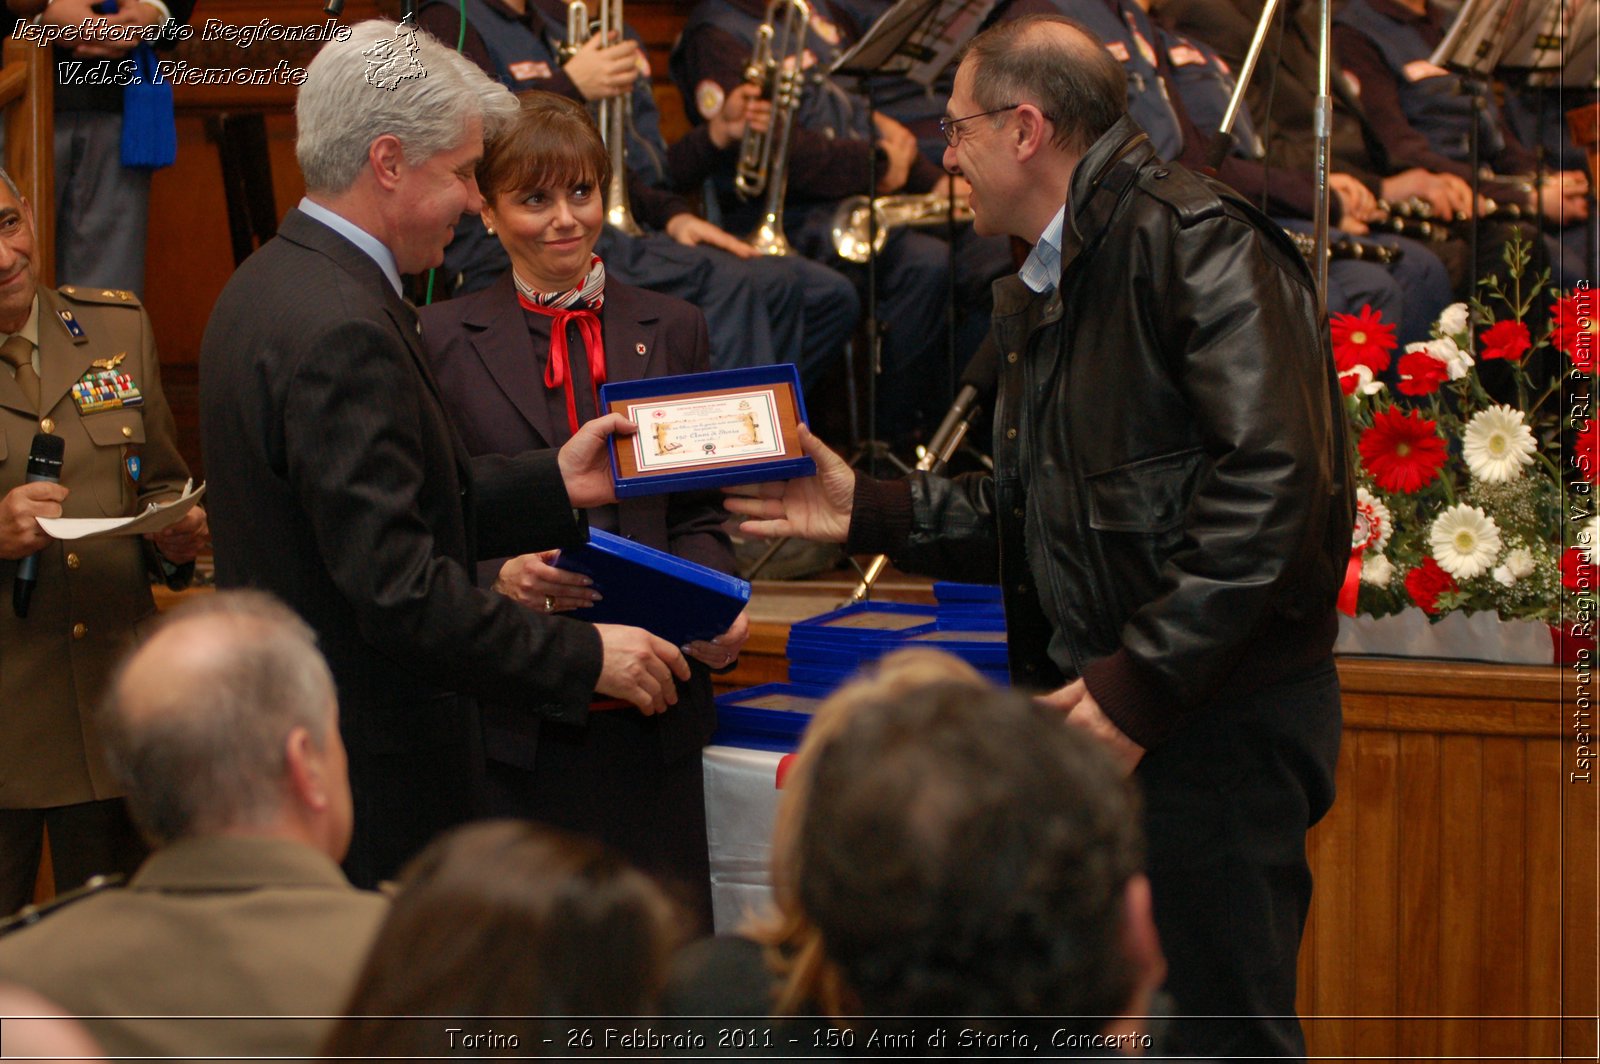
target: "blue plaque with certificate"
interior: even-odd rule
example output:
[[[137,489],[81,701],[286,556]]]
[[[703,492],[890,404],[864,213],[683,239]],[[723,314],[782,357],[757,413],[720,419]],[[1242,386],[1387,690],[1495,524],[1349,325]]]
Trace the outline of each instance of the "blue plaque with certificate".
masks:
[[[637,626],[680,646],[696,640],[710,640],[726,631],[751,598],[750,582],[598,529],[590,529],[588,544],[559,551],[556,567],[590,576],[603,599],[591,606],[566,612],[566,616],[590,622]]]
[[[634,436],[612,436],[610,444],[613,477],[618,499],[735,484],[780,480],[815,474],[815,464],[801,449],[797,428],[807,418],[797,368],[788,362],[764,366],[605,383],[599,392],[602,411],[623,414],[640,427]]]

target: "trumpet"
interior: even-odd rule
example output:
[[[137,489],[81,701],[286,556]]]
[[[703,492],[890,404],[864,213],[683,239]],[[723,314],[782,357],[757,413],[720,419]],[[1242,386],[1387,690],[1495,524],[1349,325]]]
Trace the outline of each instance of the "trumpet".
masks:
[[[762,86],[762,96],[772,102],[771,127],[764,133],[746,127],[735,177],[735,189],[744,200],[766,195],[762,219],[747,241],[763,255],[786,255],[791,250],[783,230],[783,203],[786,193],[790,141],[803,90],[802,63],[811,9],[805,0],[771,0],[745,72],[746,81]]]
[[[611,174],[605,193],[606,223],[630,236],[641,236],[643,231],[634,218],[630,207],[626,178],[626,144],[631,121],[631,93],[600,100],[598,104],[597,124],[609,154]],[[604,43],[610,43],[613,31],[620,37],[623,30],[623,0],[600,0],[599,19],[591,22],[586,2],[582,0],[571,0],[567,9],[567,42],[560,52],[565,62],[598,31]]]
[[[952,205],[951,198],[936,192],[922,194],[887,195],[870,200],[864,194],[842,200],[835,211],[830,226],[833,247],[838,255],[848,261],[860,264],[866,263],[871,255],[881,252],[890,230],[901,226],[924,227],[944,223],[953,216],[955,222],[972,221],[973,213],[965,196],[956,196]]]

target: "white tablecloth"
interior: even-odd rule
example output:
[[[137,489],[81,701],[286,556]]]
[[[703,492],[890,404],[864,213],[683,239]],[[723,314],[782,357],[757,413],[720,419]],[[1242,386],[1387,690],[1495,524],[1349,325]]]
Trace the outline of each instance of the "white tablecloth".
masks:
[[[771,891],[768,863],[779,794],[776,784],[777,766],[783,754],[728,746],[709,746],[703,753],[705,795],[715,931],[720,934],[736,931],[752,915],[771,911]]]

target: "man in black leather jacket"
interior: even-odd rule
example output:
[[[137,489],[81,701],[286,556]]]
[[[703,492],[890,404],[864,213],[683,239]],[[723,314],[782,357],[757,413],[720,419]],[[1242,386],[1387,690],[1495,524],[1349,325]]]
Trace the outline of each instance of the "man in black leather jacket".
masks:
[[[1280,230],[1227,188],[1160,160],[1126,111],[1122,73],[1090,34],[1069,21],[1045,16],[1000,26],[974,39],[958,71],[946,118],[946,168],[968,179],[979,231],[1014,235],[1036,246],[1019,276],[996,282],[994,332],[1001,353],[992,474],[882,482],[858,475],[808,436],[819,477],[758,488],[728,503],[752,532],[848,542],[851,551],[887,552],[906,569],[1004,584],[1014,683],[1031,688],[1111,746],[1144,786],[1151,884],[1185,1051],[1220,1057],[1303,1055],[1305,1045],[1294,1013],[1295,961],[1311,894],[1304,835],[1331,804],[1340,728],[1333,605],[1347,565],[1353,511],[1341,399],[1309,271]]]

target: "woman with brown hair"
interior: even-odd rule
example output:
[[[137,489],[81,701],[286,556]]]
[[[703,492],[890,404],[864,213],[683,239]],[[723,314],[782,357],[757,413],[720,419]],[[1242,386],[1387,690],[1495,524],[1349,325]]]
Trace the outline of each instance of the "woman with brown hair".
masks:
[[[628,1017],[653,1013],[675,937],[672,906],[650,880],[602,845],[520,822],[502,821],[467,825],[439,838],[410,863],[401,876],[401,890],[379,933],[349,1003],[322,1050],[328,1059],[457,1055],[538,1054],[564,1051],[568,1024],[552,1018],[589,1016]]]
[[[706,371],[709,345],[703,314],[683,301],[609,280],[594,247],[605,224],[603,195],[611,164],[598,132],[582,106],[547,92],[522,96],[519,117],[489,143],[476,175],[485,201],[482,220],[507,250],[513,268],[488,289],[421,310],[425,341],[442,396],[471,455],[514,454],[533,448],[558,447],[598,413],[598,389],[603,382]],[[491,809],[498,815],[520,816],[600,839],[673,886],[702,930],[711,930],[709,876],[700,752],[716,726],[709,671],[732,666],[745,640],[748,624],[743,614],[721,637],[683,647],[693,670],[663,714],[649,715],[597,696],[582,727],[541,722],[526,706],[484,707]],[[634,499],[588,511],[590,525],[719,570],[732,572],[734,563],[718,498],[702,492]],[[553,553],[484,562],[479,578],[530,609],[552,613],[588,606],[601,596],[585,577],[555,567]]]

